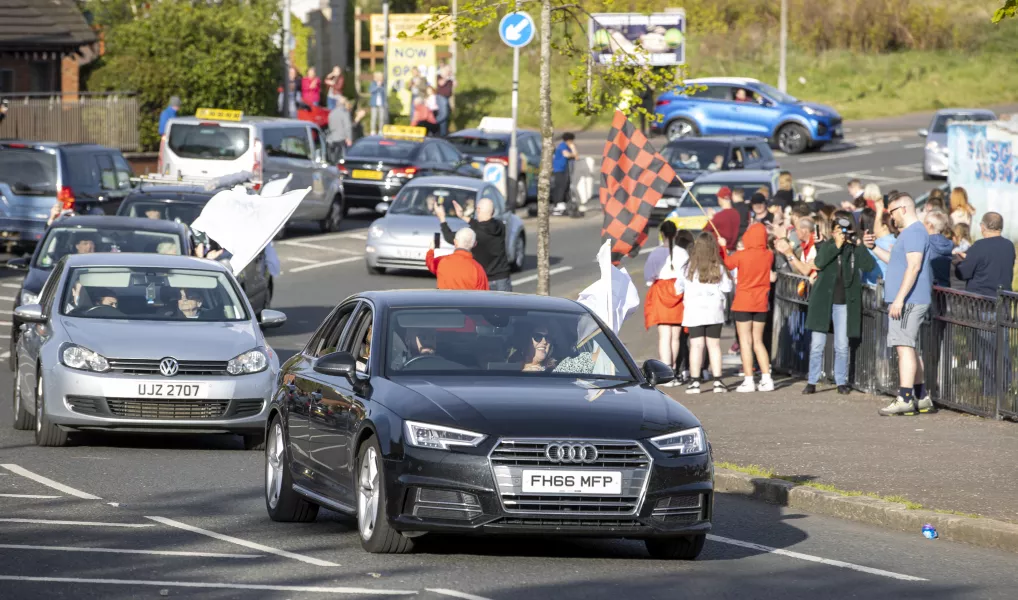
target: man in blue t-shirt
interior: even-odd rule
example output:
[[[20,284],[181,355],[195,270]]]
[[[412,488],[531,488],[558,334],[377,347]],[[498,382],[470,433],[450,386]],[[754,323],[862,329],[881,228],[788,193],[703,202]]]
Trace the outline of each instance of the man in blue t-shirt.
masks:
[[[178,96],[172,96],[167,107],[161,112],[159,120],[158,134],[161,136],[165,134],[167,126],[169,120],[177,116],[179,110],[182,102]]]
[[[890,199],[887,210],[900,232],[890,252],[876,246],[872,235],[866,235],[866,243],[880,259],[887,263],[884,280],[884,299],[889,300],[888,313],[887,347],[896,349],[899,367],[899,394],[893,403],[878,412],[882,415],[910,415],[933,411],[932,401],[925,392],[923,366],[917,350],[920,329],[927,316],[932,299],[932,278],[930,240],[926,227],[918,218],[914,200],[906,194],[897,194]]]
[[[570,184],[570,171],[571,163],[578,155],[574,141],[575,137],[571,132],[562,134],[562,140],[554,152],[552,164],[553,170],[552,193],[552,199],[556,212],[564,212],[566,208],[566,203],[569,196],[568,192]]]

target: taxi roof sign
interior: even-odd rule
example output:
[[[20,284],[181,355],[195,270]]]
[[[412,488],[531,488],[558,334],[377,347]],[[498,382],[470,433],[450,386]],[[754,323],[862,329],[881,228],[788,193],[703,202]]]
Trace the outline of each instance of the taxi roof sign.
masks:
[[[478,128],[483,131],[490,132],[511,132],[513,128],[512,118],[484,116],[481,120]]]
[[[417,139],[422,139],[426,137],[427,129],[423,127],[396,125],[383,125],[382,130],[382,136],[388,138]]]
[[[198,108],[195,113],[195,117],[201,119],[215,120],[232,121],[238,121],[242,120],[243,112],[238,110],[203,108]]]

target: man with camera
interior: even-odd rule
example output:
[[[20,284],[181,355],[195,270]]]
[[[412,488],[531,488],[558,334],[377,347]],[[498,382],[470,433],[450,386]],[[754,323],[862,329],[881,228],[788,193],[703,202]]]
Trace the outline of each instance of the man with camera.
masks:
[[[817,277],[811,290],[806,322],[806,326],[812,333],[810,352],[808,383],[802,394],[814,394],[822,369],[827,335],[833,329],[834,337],[834,374],[839,394],[846,395],[852,392],[848,382],[850,354],[849,338],[861,338],[863,274],[875,268],[876,264],[857,234],[854,220],[849,212],[840,209],[833,215],[832,239],[823,241],[817,246],[815,262]]]

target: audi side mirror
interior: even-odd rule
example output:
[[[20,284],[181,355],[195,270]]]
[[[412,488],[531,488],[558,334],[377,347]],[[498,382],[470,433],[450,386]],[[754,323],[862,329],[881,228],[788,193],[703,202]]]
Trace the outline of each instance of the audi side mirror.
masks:
[[[344,377],[352,383],[356,383],[356,360],[351,353],[343,351],[337,351],[323,356],[317,359],[314,363],[313,367],[314,371],[326,375]]]
[[[657,386],[671,381],[675,379],[675,374],[672,368],[660,361],[655,359],[648,359],[643,366],[643,372],[648,381],[651,386]]]

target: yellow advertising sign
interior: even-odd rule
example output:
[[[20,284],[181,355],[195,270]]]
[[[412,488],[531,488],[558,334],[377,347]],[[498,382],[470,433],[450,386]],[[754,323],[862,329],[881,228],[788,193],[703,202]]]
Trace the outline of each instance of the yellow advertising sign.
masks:
[[[243,112],[238,110],[200,108],[197,109],[195,114],[196,118],[213,120],[236,121],[240,121],[243,116]]]
[[[437,59],[436,46],[430,43],[412,42],[405,41],[400,43],[389,45],[388,54],[389,81],[390,91],[394,91],[399,99],[399,106],[390,106],[390,112],[408,117],[412,108],[410,104],[412,93],[410,89],[413,70],[417,69],[419,75],[432,83],[437,70]]]
[[[389,14],[389,43],[399,43],[413,41],[441,45],[448,45],[452,42],[451,35],[444,35],[435,40],[428,34],[417,35],[418,27],[432,18],[431,14]],[[371,14],[370,19],[370,45],[375,46],[384,46],[384,20],[382,14]],[[407,34],[405,39],[398,38],[401,32]]]
[[[383,125],[382,132],[383,137],[417,139],[424,138],[428,131],[423,127],[395,125]]]

